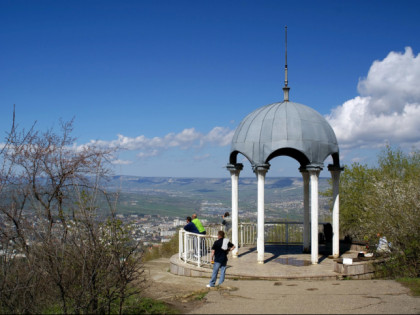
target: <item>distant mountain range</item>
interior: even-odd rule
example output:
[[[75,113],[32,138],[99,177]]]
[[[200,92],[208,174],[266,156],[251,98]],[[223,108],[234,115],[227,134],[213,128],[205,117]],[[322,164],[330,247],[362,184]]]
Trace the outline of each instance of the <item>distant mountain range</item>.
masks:
[[[203,203],[219,203],[222,207],[231,208],[231,178],[187,178],[165,177],[150,177],[128,176],[113,176],[107,184],[108,190],[121,191],[120,208],[122,212],[135,214],[145,214],[156,213],[173,216],[183,216],[199,209]],[[265,201],[268,214],[280,211],[288,211],[292,209],[294,214],[301,216],[303,195],[303,182],[301,177],[283,177],[275,178],[267,177],[265,183]],[[257,200],[257,181],[256,177],[243,178],[239,177],[239,209],[245,211],[255,211]],[[329,188],[328,178],[320,178],[319,187],[320,192],[324,191]],[[328,208],[328,203],[320,195],[320,208]]]
[[[150,189],[181,190],[196,191],[201,189],[204,187],[211,187],[212,191],[224,190],[231,187],[231,182],[230,178],[188,178],[166,177],[146,177],[122,175],[112,177],[108,185],[114,189],[129,190],[146,190]],[[266,189],[284,188],[294,186],[302,187],[302,178],[296,177],[280,177],[278,178],[266,178],[265,183]],[[239,189],[243,188],[247,189],[251,186],[256,189],[257,185],[257,179],[252,177],[247,177],[243,178],[239,177]],[[326,179],[320,178],[320,187],[323,187],[328,184]]]

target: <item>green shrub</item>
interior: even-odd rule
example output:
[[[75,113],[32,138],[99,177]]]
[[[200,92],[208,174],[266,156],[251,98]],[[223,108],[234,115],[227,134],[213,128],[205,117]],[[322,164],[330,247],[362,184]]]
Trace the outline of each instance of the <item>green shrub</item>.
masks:
[[[417,151],[407,154],[398,149],[393,149],[388,146],[378,157],[377,167],[372,168],[357,163],[345,168],[340,180],[340,228],[342,233],[360,241],[364,241],[370,244],[378,244],[378,233],[386,237],[391,244],[389,257],[379,270],[382,275],[388,277],[399,277],[403,276],[416,277],[420,276],[420,152]]]
[[[122,313],[125,314],[177,314],[179,313],[176,309],[172,308],[162,301],[158,301],[150,298],[142,298],[138,296],[133,296],[127,300],[124,306]],[[118,313],[118,306],[116,304],[111,313],[116,314]]]

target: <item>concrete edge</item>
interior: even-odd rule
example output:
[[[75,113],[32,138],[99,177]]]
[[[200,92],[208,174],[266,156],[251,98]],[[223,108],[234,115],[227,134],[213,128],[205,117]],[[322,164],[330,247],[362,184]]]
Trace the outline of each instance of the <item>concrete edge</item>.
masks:
[[[212,269],[208,268],[198,267],[180,260],[178,254],[174,254],[170,259],[170,271],[172,274],[189,277],[199,277],[210,278],[212,273]],[[336,275],[327,275],[305,276],[279,276],[275,277],[271,276],[247,276],[239,274],[231,273],[227,273],[226,275],[226,279],[248,280],[267,280],[271,281],[286,280],[339,280],[343,278],[343,275],[337,273]]]

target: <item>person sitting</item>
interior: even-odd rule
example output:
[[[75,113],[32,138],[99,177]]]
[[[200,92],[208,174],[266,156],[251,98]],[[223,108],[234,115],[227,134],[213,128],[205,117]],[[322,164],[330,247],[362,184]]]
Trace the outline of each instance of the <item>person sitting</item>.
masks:
[[[385,236],[380,233],[377,233],[377,237],[379,238],[379,241],[377,245],[377,252],[382,253],[389,253],[390,251],[391,243],[388,242]]]
[[[200,234],[206,235],[206,231],[199,219],[197,218],[197,214],[194,213],[192,216],[192,223],[194,223],[194,224],[198,230]]]
[[[192,218],[188,216],[186,220],[187,220],[187,224],[184,226],[184,230],[188,232],[199,234],[200,234],[200,233],[195,224],[193,223],[192,222]]]

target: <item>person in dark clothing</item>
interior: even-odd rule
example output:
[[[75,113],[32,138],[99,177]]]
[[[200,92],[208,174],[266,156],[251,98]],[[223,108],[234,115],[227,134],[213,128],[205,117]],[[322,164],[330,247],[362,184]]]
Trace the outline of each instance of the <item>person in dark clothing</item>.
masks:
[[[330,223],[326,223],[323,225],[324,229],[324,234],[326,243],[330,243],[332,240],[333,236],[333,232],[332,225]]]
[[[212,256],[211,254],[212,262],[214,259],[213,273],[210,282],[206,287],[214,287],[216,282],[217,276],[220,268],[221,272],[218,285],[221,285],[224,281],[227,262],[228,261],[227,257],[228,253],[234,249],[235,247],[229,240],[224,238],[225,234],[224,231],[218,231],[218,240],[213,243],[212,250]]]
[[[229,212],[225,212],[224,216],[223,214],[222,217],[222,224],[225,228],[225,232],[227,232],[229,230],[231,225],[231,221]]]
[[[187,217],[187,223],[184,227],[184,230],[188,232],[200,234],[200,233],[195,224],[193,222],[192,224],[192,219],[191,217]]]

